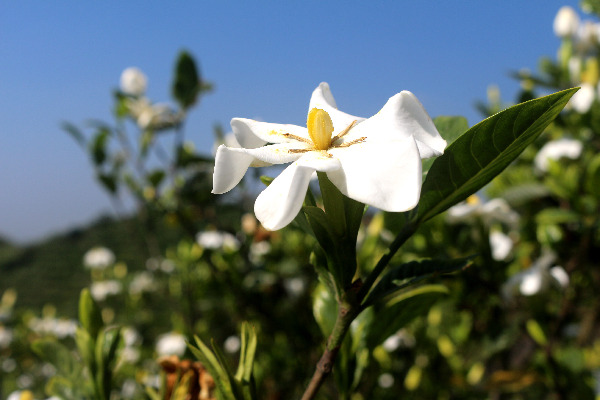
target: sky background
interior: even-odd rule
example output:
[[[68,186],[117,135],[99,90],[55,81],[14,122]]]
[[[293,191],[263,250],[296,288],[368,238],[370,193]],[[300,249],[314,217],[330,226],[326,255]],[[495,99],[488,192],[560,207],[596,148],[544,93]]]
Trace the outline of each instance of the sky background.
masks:
[[[555,0],[449,1],[299,1],[165,1],[59,1],[2,2],[0,6],[0,235],[18,243],[28,243],[90,222],[101,215],[113,213],[108,196],[96,183],[88,157],[60,127],[64,120],[82,127],[89,118],[111,122],[112,91],[117,88],[122,69],[137,65],[149,78],[148,96],[156,102],[169,101],[174,60],[181,49],[187,49],[197,60],[203,77],[216,86],[189,115],[185,135],[201,152],[210,153],[213,143],[213,125],[222,124],[227,130],[231,117],[260,118],[265,121],[304,125],[311,91],[323,80],[329,83],[339,108],[353,115],[371,116],[394,94],[404,89],[414,92],[432,117],[443,115],[464,115],[471,125],[482,119],[473,106],[477,100],[485,100],[488,85],[498,84],[504,101],[512,101],[519,85],[509,77],[509,72],[524,68],[535,70],[541,56],[555,56],[559,43],[552,30],[553,17],[562,5],[577,7],[578,1]]]

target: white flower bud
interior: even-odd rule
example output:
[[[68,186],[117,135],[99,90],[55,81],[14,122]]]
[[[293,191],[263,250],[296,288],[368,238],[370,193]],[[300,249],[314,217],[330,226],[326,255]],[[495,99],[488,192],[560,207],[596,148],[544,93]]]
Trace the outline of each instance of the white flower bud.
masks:
[[[139,69],[135,67],[129,67],[122,72],[120,80],[120,87],[122,92],[129,95],[136,96],[140,96],[144,94],[146,90],[147,86],[147,79],[145,74]]]
[[[575,11],[572,7],[566,6],[562,6],[559,10],[554,20],[553,29],[554,27],[554,32],[557,36],[562,38],[567,37],[571,37],[577,32],[579,24],[579,18]]]

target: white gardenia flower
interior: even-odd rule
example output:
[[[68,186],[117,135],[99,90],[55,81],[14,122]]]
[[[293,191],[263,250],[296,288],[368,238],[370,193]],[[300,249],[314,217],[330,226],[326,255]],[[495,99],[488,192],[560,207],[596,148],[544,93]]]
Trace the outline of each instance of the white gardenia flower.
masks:
[[[129,95],[134,96],[140,96],[144,94],[146,90],[147,86],[147,78],[145,74],[138,68],[134,67],[129,67],[122,72],[120,79],[120,87],[122,92]]]
[[[501,290],[504,298],[509,300],[517,294],[525,296],[532,296],[545,291],[553,286],[564,289],[569,285],[569,277],[565,270],[560,266],[556,266],[550,267],[554,262],[556,255],[549,251],[547,251],[527,269],[513,276],[503,285]]]
[[[187,347],[186,340],[184,336],[175,332],[171,332],[166,334],[160,335],[156,344],[156,351],[159,357],[172,355],[183,356]]]
[[[84,256],[83,262],[85,267],[91,269],[104,269],[114,264],[115,260],[115,256],[113,252],[109,249],[104,247],[94,247],[86,252]]]
[[[534,164],[538,170],[544,172],[548,170],[548,160],[558,160],[563,157],[573,159],[577,159],[580,155],[583,149],[583,145],[581,141],[575,139],[564,138],[546,143],[537,154],[534,160]]]
[[[448,223],[452,224],[461,223],[472,223],[479,219],[486,225],[490,225],[495,222],[501,222],[513,227],[518,223],[519,217],[518,213],[514,211],[504,199],[495,198],[483,203],[477,195],[472,195],[467,200],[452,207],[448,210],[446,218]]]
[[[562,38],[566,37],[570,37],[574,35],[577,31],[579,26],[579,18],[575,10],[571,7],[567,6],[562,6],[559,10],[554,20],[553,26],[554,32],[557,36]]]
[[[310,180],[315,171],[325,172],[334,185],[345,195],[355,200],[386,211],[397,212],[409,210],[416,206],[419,199],[422,180],[421,171],[421,159],[441,155],[446,145],[426,111],[411,92],[403,91],[392,97],[377,114],[368,119],[350,115],[338,110],[335,101],[327,83],[321,83],[313,92],[310,102],[306,128],[297,125],[268,123],[242,118],[232,118],[231,125],[237,140],[243,148],[232,148],[222,145],[217,150],[213,180],[213,193],[222,194],[234,188],[241,180],[250,166],[265,166],[275,164],[291,163],[257,198],[254,209],[256,216],[267,230],[278,230],[289,224],[300,211]]]

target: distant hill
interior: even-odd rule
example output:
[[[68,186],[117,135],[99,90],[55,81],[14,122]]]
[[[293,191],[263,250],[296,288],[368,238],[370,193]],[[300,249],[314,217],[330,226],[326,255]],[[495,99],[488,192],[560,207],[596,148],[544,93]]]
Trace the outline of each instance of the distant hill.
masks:
[[[15,245],[0,237],[0,294],[8,288],[15,288],[18,294],[17,307],[39,308],[45,304],[51,303],[57,307],[61,315],[75,316],[77,312],[77,300],[81,289],[90,283],[90,272],[83,267],[82,259],[85,253],[94,246],[105,246],[114,252],[118,261],[126,261],[129,272],[144,269],[146,261],[150,254],[143,231],[135,217],[119,220],[109,217],[102,217],[89,225],[50,237],[38,243],[22,246]],[[164,248],[175,241],[177,233],[171,228],[161,226],[160,248]]]

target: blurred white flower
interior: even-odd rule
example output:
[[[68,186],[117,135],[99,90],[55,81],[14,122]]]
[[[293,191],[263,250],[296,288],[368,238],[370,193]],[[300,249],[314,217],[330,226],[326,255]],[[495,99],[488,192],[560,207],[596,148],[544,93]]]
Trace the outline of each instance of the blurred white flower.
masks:
[[[110,249],[103,247],[98,246],[91,249],[86,252],[84,256],[83,261],[85,267],[91,269],[104,269],[114,264],[115,260],[115,255]]]
[[[105,280],[91,283],[90,292],[93,298],[97,301],[103,301],[109,296],[118,294],[122,292],[122,286],[121,282],[114,280]]]
[[[289,278],[284,280],[283,284],[286,290],[291,296],[296,297],[300,296],[305,290],[306,285],[304,280],[299,277]]]
[[[582,83],[579,90],[575,93],[569,101],[569,105],[578,113],[586,113],[591,107],[596,97],[596,90],[594,86],[588,83]]]
[[[572,36],[576,34],[579,27],[579,18],[575,10],[571,7],[567,6],[562,6],[555,17],[553,25],[554,33],[559,37],[563,38]]]
[[[234,335],[228,337],[225,341],[223,346],[226,352],[230,353],[234,353],[238,351],[240,349],[241,343],[239,337],[238,337]]]
[[[74,337],[78,325],[77,321],[66,319],[60,319],[49,317],[39,318],[35,317],[28,321],[28,327],[33,331],[41,335],[53,335],[60,339],[68,337]]]
[[[150,292],[154,290],[156,285],[153,274],[148,271],[143,271],[134,276],[134,277],[129,285],[129,293],[135,295],[141,294],[143,292]]]
[[[219,249],[236,250],[239,248],[240,244],[236,237],[229,233],[225,232],[209,231],[204,231],[206,232],[201,232],[196,235],[196,240],[198,244],[202,247],[206,249]]]
[[[140,96],[144,94],[146,90],[147,86],[147,78],[145,74],[138,68],[134,67],[129,67],[122,72],[120,79],[120,87],[122,92],[129,95],[136,96]]]
[[[577,159],[580,155],[584,146],[579,140],[564,138],[546,143],[537,154],[534,160],[534,164],[538,170],[544,172],[548,170],[548,160],[558,160],[563,157],[573,159]]]
[[[7,357],[0,364],[0,369],[5,372],[8,373],[12,372],[16,369],[17,365],[17,363],[13,358]]]
[[[554,262],[556,255],[550,251],[545,251],[540,258],[527,269],[513,276],[503,285],[501,289],[503,297],[507,300],[511,300],[515,295],[532,296],[546,291],[553,286],[560,288],[565,288],[569,283],[569,277],[565,270],[559,266],[550,267]]]
[[[481,219],[485,225],[489,225],[495,222],[500,222],[505,223],[510,226],[514,226],[519,221],[519,215],[515,211],[511,209],[508,203],[503,199],[495,198],[484,203],[482,203],[478,196],[472,195],[464,202],[458,204],[450,208],[447,213],[447,222],[452,224],[455,223],[471,223],[479,219]]]
[[[513,242],[511,238],[507,235],[500,231],[495,230],[490,233],[489,239],[491,250],[492,258],[497,261],[504,261],[508,259],[511,253],[513,246]]]
[[[16,390],[18,391],[14,391],[9,394],[6,400],[34,400],[34,397],[32,392],[28,390]],[[32,385],[28,385],[26,386],[30,386]]]
[[[10,329],[0,325],[0,349],[4,349],[8,348],[11,343],[13,339],[13,331]]]
[[[138,348],[142,340],[140,335],[134,328],[130,327],[125,327],[122,331],[124,346],[121,350],[120,355],[120,359],[126,362],[133,363],[139,359],[140,355],[140,349]]]
[[[379,376],[378,381],[379,386],[385,389],[392,387],[395,381],[394,376],[389,373],[384,373]]]
[[[160,130],[174,126],[180,123],[185,115],[172,109],[169,105],[162,103],[152,104],[150,100],[144,97],[140,97],[138,98],[131,98],[127,99],[126,104],[130,114],[136,121],[137,125],[142,129]]]
[[[254,264],[260,264],[263,260],[265,255],[269,253],[271,249],[271,245],[269,241],[263,240],[264,241],[254,242],[250,244],[249,251],[249,257],[250,261]]]
[[[392,352],[396,350],[401,347],[412,348],[416,343],[416,339],[407,329],[402,329],[397,332],[388,338],[383,342],[382,347],[388,352]]]
[[[184,354],[187,346],[186,340],[184,336],[178,333],[174,332],[170,332],[159,336],[156,345],[156,351],[159,357],[162,356],[174,355],[181,356]]]

